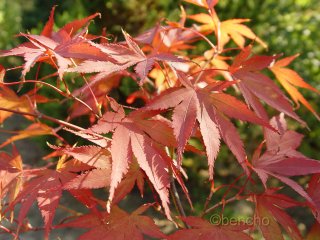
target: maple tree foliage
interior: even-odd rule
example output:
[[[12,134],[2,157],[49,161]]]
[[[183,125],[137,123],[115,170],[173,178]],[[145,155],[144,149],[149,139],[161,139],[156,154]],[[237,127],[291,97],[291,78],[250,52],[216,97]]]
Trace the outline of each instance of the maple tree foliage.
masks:
[[[288,66],[298,55],[283,57],[279,54],[256,55],[254,49],[256,43],[265,48],[266,44],[246,24],[250,19],[238,19],[220,20],[215,8],[219,0],[185,0],[184,4],[193,4],[200,8],[198,14],[189,15],[181,7],[181,18],[179,22],[162,21],[147,31],[135,37],[123,30],[123,41],[112,41],[103,36],[89,34],[89,26],[99,13],[69,23],[55,32],[54,7],[44,28],[39,35],[21,33],[17,35],[28,40],[13,49],[0,51],[0,57],[14,56],[23,57],[24,63],[21,67],[21,81],[7,82],[5,77],[6,69],[0,67],[0,123],[5,124],[15,113],[25,117],[30,124],[16,131],[0,145],[0,230],[16,239],[26,231],[44,230],[44,239],[49,239],[51,231],[67,227],[88,229],[78,239],[141,239],[145,236],[162,239],[254,239],[254,233],[258,231],[266,240],[283,239],[286,234],[293,239],[302,239],[305,234],[301,232],[287,209],[297,207],[309,208],[316,222],[308,234],[307,239],[315,239],[319,232],[320,161],[304,155],[297,150],[302,141],[303,135],[289,128],[288,118],[306,128],[306,123],[296,114],[290,97],[297,106],[301,103],[319,120],[318,113],[295,87],[301,87],[319,94],[319,90],[310,85]],[[184,163],[186,151],[206,159],[210,192],[201,215],[192,214],[194,196],[189,193],[187,175]],[[214,183],[216,168],[215,163],[222,145],[227,146],[243,173],[235,179],[219,203],[213,204],[213,196],[224,186]],[[254,213],[251,217],[267,220],[268,224],[260,221],[249,224],[245,222],[215,224],[207,220],[218,208],[241,200],[251,204]],[[44,135],[53,136],[47,144],[52,151],[43,158],[44,164],[40,167],[27,164],[14,143],[19,140]],[[46,88],[61,96],[61,102],[70,102],[69,116],[65,119],[58,119],[40,112],[39,105],[57,101],[51,96],[44,95]],[[153,192],[153,203],[145,203],[130,213],[119,207],[119,203],[131,193],[136,185],[143,201],[152,201],[144,199],[145,191]],[[252,154],[238,129],[239,123],[258,126],[263,140]],[[124,106],[111,91],[119,88],[126,78],[138,85],[139,90],[131,92]],[[156,223],[154,215],[147,213],[152,209],[179,228],[173,233],[164,233]],[[61,207],[60,200],[67,192],[88,209],[87,213],[79,213],[70,206]],[[34,227],[28,220],[28,214],[35,201],[43,219],[43,226]],[[198,55],[190,54],[190,50],[197,48],[197,44],[205,42],[208,49]],[[307,189],[292,176],[312,176]],[[65,209],[70,215],[60,221],[55,220],[57,208]],[[50,64],[52,73],[45,76],[38,76],[42,64]],[[298,194],[288,195],[280,191],[288,187]],[[82,125],[76,119],[87,117],[89,125]],[[137,108],[132,105],[139,98],[144,104]],[[231,197],[227,197],[229,190],[234,187],[237,191]],[[26,85],[33,86],[33,90],[20,92]],[[279,181],[277,188],[270,184],[269,179]],[[246,179],[239,187],[234,186],[241,179]],[[104,194],[96,195],[96,189],[102,189]],[[20,86],[17,92],[13,90],[12,85]],[[190,208],[191,215],[186,214],[185,208]],[[38,68],[34,77],[31,68]],[[73,141],[66,137],[66,133],[73,136]],[[11,148],[11,153],[2,150]]]

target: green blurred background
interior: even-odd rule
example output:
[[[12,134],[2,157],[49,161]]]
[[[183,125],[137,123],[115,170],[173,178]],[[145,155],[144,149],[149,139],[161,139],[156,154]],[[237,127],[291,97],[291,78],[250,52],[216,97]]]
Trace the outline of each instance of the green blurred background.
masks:
[[[99,11],[102,15],[102,19],[97,19],[90,27],[91,33],[100,34],[102,28],[106,27],[108,33],[121,37],[121,27],[134,36],[149,28],[162,18],[166,18],[170,20],[178,20],[180,12],[179,5],[182,4],[188,13],[196,13],[204,10],[193,5],[179,1],[169,0],[99,0],[93,1],[78,0],[0,0],[0,49],[8,49],[17,45],[20,40],[13,37],[16,33],[28,31],[34,33],[39,33],[47,20],[52,6],[57,5],[55,17],[56,26],[61,27],[66,23],[75,19],[84,17]],[[221,20],[233,18],[249,18],[253,20],[248,24],[258,36],[268,44],[269,48],[267,52],[259,52],[265,54],[283,53],[286,57],[300,52],[300,57],[293,62],[290,66],[295,70],[310,84],[320,90],[320,0],[221,0],[216,9]],[[196,209],[201,209],[209,191],[207,180],[207,168],[206,161],[194,160],[194,155],[186,155],[185,166],[190,177],[188,184]],[[313,115],[302,106],[296,111],[307,123],[311,131],[300,127],[292,121],[290,127],[304,134],[305,138],[300,150],[308,157],[319,159],[320,147],[320,128],[319,123]],[[216,164],[218,168],[217,183],[230,183],[239,173],[239,169],[229,151],[223,147]],[[258,144],[261,137],[261,130],[255,127],[250,128],[239,126],[240,132],[247,147],[248,156]],[[319,114],[320,108],[319,97],[309,91],[300,90],[310,102]],[[0,59],[2,65],[13,67],[19,64],[19,60],[12,58]],[[294,213],[303,222],[301,213]],[[302,183],[306,183],[306,178],[298,179]],[[215,201],[220,201],[218,196]]]

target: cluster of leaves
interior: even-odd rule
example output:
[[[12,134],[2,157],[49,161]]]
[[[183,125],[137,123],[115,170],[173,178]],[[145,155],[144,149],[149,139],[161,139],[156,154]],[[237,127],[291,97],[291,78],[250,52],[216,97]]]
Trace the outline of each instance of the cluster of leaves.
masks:
[[[215,10],[218,1],[200,0],[184,0],[204,10],[196,15],[187,15],[181,7],[181,21],[160,23],[134,38],[123,30],[124,42],[108,41],[104,32],[101,37],[87,33],[90,21],[100,15],[95,14],[83,19],[74,21],[55,31],[54,26],[54,7],[40,35],[20,33],[28,41],[10,50],[2,51],[0,56],[19,56],[24,58],[21,82],[4,82],[5,69],[1,69],[0,97],[0,119],[1,123],[14,114],[19,114],[30,120],[30,125],[18,132],[1,144],[0,149],[21,139],[42,135],[52,135],[57,139],[55,143],[47,143],[53,152],[42,158],[48,163],[41,168],[25,164],[13,144],[12,153],[0,152],[0,171],[1,219],[12,223],[11,228],[1,223],[0,228],[18,238],[21,232],[34,230],[27,220],[27,214],[35,201],[43,217],[45,236],[48,240],[51,229],[69,227],[90,229],[79,239],[143,239],[143,235],[167,239],[252,239],[250,234],[259,230],[266,239],[283,239],[282,229],[293,239],[302,239],[302,235],[286,209],[299,206],[310,209],[318,221],[320,208],[319,197],[320,191],[319,182],[320,162],[305,156],[296,150],[302,141],[302,135],[287,128],[285,115],[305,126],[305,122],[295,113],[289,99],[273,80],[262,71],[271,72],[297,105],[301,103],[319,119],[313,108],[296,88],[306,88],[319,94],[318,90],[309,85],[295,72],[287,67],[297,56],[281,58],[281,55],[255,55],[252,49],[253,41],[267,47],[244,23],[249,19],[220,20]],[[183,208],[192,207],[192,199],[185,184],[186,173],[183,168],[184,155],[186,151],[207,157],[210,191],[202,216],[186,216]],[[235,181],[245,178],[244,183],[234,195],[210,207],[212,195],[223,187],[214,185],[215,161],[219,152],[221,141],[225,143],[244,171]],[[254,204],[254,217],[268,220],[268,224],[248,223],[213,225],[204,219],[218,207],[241,199]],[[231,118],[262,126],[264,139],[249,159],[245,150],[245,146]],[[53,118],[40,112],[37,105],[49,103],[53,99],[41,95],[42,88],[50,88],[72,104],[66,120]],[[146,181],[153,192],[155,203],[146,203],[130,214],[119,208],[118,203],[128,195],[136,184],[143,197]],[[75,214],[57,224],[53,224],[54,216],[64,192],[68,192],[88,209],[88,214]],[[181,229],[170,235],[164,235],[150,217],[142,214],[153,205],[165,217]],[[125,106],[112,97],[112,89],[118,88],[125,78],[139,85],[139,90],[129,95]],[[270,178],[278,179],[298,193],[304,199],[299,201],[280,192],[280,188],[271,187],[266,181]],[[307,190],[289,177],[313,174]],[[196,47],[203,40],[209,48],[199,56],[191,56],[189,50]],[[63,137],[66,131],[80,139],[84,139],[90,144],[78,146]],[[52,74],[39,78],[40,67],[44,64],[50,65],[53,70]],[[8,85],[19,85],[19,90],[28,85],[33,85],[32,90],[24,94],[12,90]],[[74,123],[79,117],[88,116],[90,126],[79,126]],[[176,186],[177,181],[190,206],[181,203]],[[95,196],[93,189],[108,189],[104,199]],[[140,98],[145,104],[138,109],[129,105]],[[310,239],[320,233],[316,224],[309,234]],[[74,81],[83,82],[81,88],[73,89]],[[191,138],[198,140],[203,147],[193,145]],[[252,188],[250,185],[263,185],[263,191]],[[37,71],[33,79],[30,69],[36,67]],[[232,40],[238,48],[227,48]],[[176,215],[172,209],[170,201],[176,206]],[[188,26],[188,21],[201,24]],[[18,204],[20,208],[18,213],[13,212]],[[52,78],[57,78],[56,85],[51,82]]]

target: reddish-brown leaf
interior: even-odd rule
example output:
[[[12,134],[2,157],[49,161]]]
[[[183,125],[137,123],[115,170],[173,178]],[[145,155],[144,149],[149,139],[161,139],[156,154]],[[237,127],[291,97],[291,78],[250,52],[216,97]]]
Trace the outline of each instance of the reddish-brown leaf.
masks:
[[[314,215],[318,222],[320,223],[320,174],[314,174],[310,180],[310,183],[309,181],[307,192],[312,200],[315,207],[316,208],[312,209]]]
[[[319,222],[315,222],[312,227],[308,233],[308,234],[306,238],[306,240],[318,240],[318,239],[320,235],[320,226]]]
[[[12,156],[4,152],[0,152],[0,220],[1,218],[2,211],[2,207],[7,195],[7,202],[10,203],[15,199],[21,188],[23,183],[23,166],[21,157],[15,147],[13,147]]]
[[[147,118],[158,113],[158,110],[154,113],[144,112],[140,110],[134,111],[126,117],[122,108],[114,102],[114,108],[118,111],[105,113],[98,123],[92,127],[89,131],[99,133],[113,132],[112,143],[111,147],[112,163],[111,182],[110,184],[109,207],[115,195],[115,191],[125,174],[127,174],[129,167],[132,162],[132,156],[135,156],[139,165],[144,171],[155,189],[159,195],[168,218],[170,218],[168,188],[170,184],[168,173],[166,169],[170,166],[171,161],[162,148],[157,146],[160,141],[161,144],[167,135],[169,134],[165,132],[172,129],[162,122],[164,121],[156,120],[148,120],[144,119]],[[146,129],[149,124],[150,129]],[[160,136],[162,132],[165,136]],[[154,131],[156,133],[150,133]]]
[[[110,180],[111,166],[110,168],[98,169],[94,169],[90,171],[88,171],[78,176],[65,184],[64,184],[63,188],[66,189],[96,189],[106,187],[110,185]]]
[[[96,146],[90,145],[89,146],[71,147],[62,148],[53,146],[51,144],[51,147],[66,154],[71,156],[80,161],[88,165],[98,168],[111,168],[111,155],[109,151],[107,149]]]
[[[268,148],[262,155],[256,154],[252,161],[254,169],[261,179],[265,187],[269,175],[278,178],[278,179],[291,187],[302,196],[308,200],[312,201],[308,195],[303,189],[303,188],[294,181],[288,178],[290,176],[306,175],[320,172],[320,161],[308,158],[302,154],[295,150],[299,145],[301,141],[301,135],[293,132],[286,129],[286,123],[283,114],[282,115],[275,117],[270,121],[271,125],[279,131],[280,135],[275,135],[278,133],[272,133],[267,130],[267,144]]]
[[[129,193],[130,193],[136,183],[141,195],[142,196],[143,196],[144,180],[145,175],[141,169],[140,168],[138,163],[133,161],[127,173],[117,187],[115,191],[114,197],[112,201],[114,205],[115,204],[116,204],[125,197]]]
[[[110,213],[106,212],[90,213],[79,217],[72,221],[63,224],[58,226],[59,228],[66,227],[87,228],[91,229],[79,237],[79,240],[84,240],[88,239],[93,240],[99,240],[103,239],[108,240],[126,240],[128,239],[143,240],[145,235],[155,238],[165,238],[165,236],[159,229],[155,224],[152,219],[146,216],[140,215],[151,205],[142,205],[142,206],[130,214],[129,214],[116,206],[113,207]]]
[[[22,225],[25,218],[33,203],[37,201],[39,209],[44,220],[45,233],[46,237],[48,237],[51,227],[52,222],[62,194],[62,188],[65,183],[69,181],[76,176],[75,174],[68,172],[46,169],[38,172],[36,177],[27,182],[25,186],[21,190],[13,202],[11,202],[8,209],[12,211],[15,206],[19,203],[21,203],[21,206],[17,220],[20,226]]]
[[[297,226],[293,219],[284,210],[284,209],[301,205],[304,205],[292,199],[285,195],[275,193],[275,191],[269,189],[263,194],[256,196],[255,201],[256,207],[255,211],[256,219],[255,224],[261,229],[262,233],[266,240],[271,240],[275,239],[284,240],[278,223],[282,226],[292,239],[297,240],[302,240],[301,234],[297,227]]]
[[[100,72],[99,78],[95,80],[105,77],[115,72],[118,72],[126,69],[131,66],[136,65],[134,69],[136,73],[137,73],[141,80],[144,80],[152,68],[156,61],[175,62],[186,62],[181,58],[179,58],[171,54],[167,53],[153,53],[147,56],[143,52],[133,38],[127,33],[123,31],[127,46],[115,44],[98,44],[90,43],[94,46],[99,49],[104,53],[116,60],[116,63],[108,61],[97,61],[87,60],[78,66],[74,68],[69,69],[68,71],[73,72],[80,72],[85,73]]]
[[[240,240],[248,240],[252,239],[250,236],[243,232],[244,230],[249,228],[251,226],[245,225],[240,223],[236,225],[222,225],[220,226],[212,224],[198,217],[183,217],[182,220],[187,224],[193,228],[187,229],[179,230],[173,234],[170,235],[168,239],[173,240],[178,240],[182,239],[189,240],[210,240],[214,239],[229,240],[239,239]]]
[[[14,91],[0,83],[0,106],[10,110],[25,112],[30,113],[34,112],[34,110],[32,106],[29,98],[25,95],[19,97]],[[4,111],[0,110],[0,123],[4,123],[2,122],[13,114],[12,113],[7,111]]]
[[[18,131],[17,130],[17,134],[9,138],[4,142],[0,145],[0,149],[1,148],[15,141],[20,140],[26,138],[43,135],[53,135],[55,134],[53,130],[53,129],[46,125],[41,123],[34,123],[30,125],[26,128],[26,129]]]
[[[255,110],[257,114],[266,119],[267,119],[267,115],[257,99],[260,99],[280,112],[282,112],[291,117],[302,123],[304,123],[293,111],[292,107],[286,97],[274,82],[270,78],[263,74],[257,71],[262,70],[270,66],[275,60],[278,56],[254,56],[250,58],[249,57],[251,53],[252,46],[247,46],[235,59],[233,64],[229,69],[233,77],[233,78],[241,80],[238,85],[247,103]]]
[[[228,116],[255,123],[271,128],[271,126],[263,120],[259,118],[240,101],[235,98],[223,93],[211,92],[210,88],[200,89],[192,86],[190,82],[184,75],[180,73],[180,77],[188,88],[172,88],[164,92],[159,96],[150,101],[145,108],[148,110],[159,110],[168,109],[174,107],[173,116],[173,125],[174,131],[177,141],[179,158],[181,164],[181,156],[187,142],[195,126],[196,118],[200,124],[200,130],[206,147],[209,167],[210,179],[213,179],[213,171],[214,161],[219,150],[220,140],[220,134],[226,143],[237,158],[237,159],[244,169],[247,170],[245,162],[245,153],[242,144],[238,145],[241,141],[234,128],[227,129],[228,122],[224,121],[225,116]],[[218,90],[214,86],[211,90]],[[217,117],[221,115],[222,117]]]
[[[95,14],[83,19],[74,21],[68,24],[67,24],[56,33],[52,32],[54,23],[53,20],[53,16],[55,7],[53,7],[49,20],[44,29],[41,35],[24,34],[22,33],[18,36],[23,36],[30,41],[22,44],[17,47],[7,51],[3,51],[0,55],[1,57],[6,56],[20,56],[24,57],[25,61],[24,67],[22,73],[23,79],[36,62],[47,62],[56,67],[60,77],[62,80],[63,74],[68,67],[74,63],[68,58],[72,58],[104,60],[114,61],[103,53],[97,48],[88,43],[88,41],[85,37],[85,31],[81,31],[80,33],[76,34],[78,30],[84,26],[89,21],[100,14]]]

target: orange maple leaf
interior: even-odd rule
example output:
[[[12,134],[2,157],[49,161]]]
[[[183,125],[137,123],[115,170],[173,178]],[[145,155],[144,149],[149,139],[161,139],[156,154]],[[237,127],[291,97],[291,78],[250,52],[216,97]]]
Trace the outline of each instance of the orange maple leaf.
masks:
[[[219,49],[223,49],[224,46],[232,39],[240,48],[244,48],[245,44],[245,38],[247,38],[256,41],[264,47],[266,48],[267,46],[250,28],[242,24],[242,23],[251,21],[248,19],[232,19],[220,22],[216,14],[211,15],[203,13],[198,13],[200,14],[191,15],[187,17],[203,24],[199,28],[200,31],[208,34],[215,31],[218,39]]]
[[[320,95],[320,91],[310,85],[304,81],[298,73],[291,69],[285,67],[288,65],[297,57],[300,55],[298,54],[292,56],[284,58],[278,61],[273,65],[269,68],[274,74],[278,80],[286,90],[297,105],[299,108],[299,102],[300,102],[308,109],[313,113],[318,120],[320,120],[319,116],[310,104],[297,89],[296,87],[300,87],[308,89]]]

